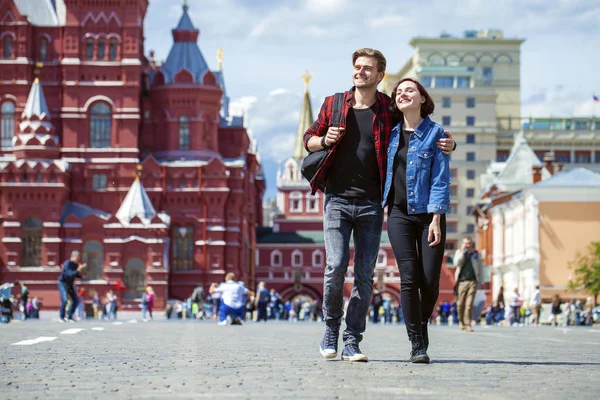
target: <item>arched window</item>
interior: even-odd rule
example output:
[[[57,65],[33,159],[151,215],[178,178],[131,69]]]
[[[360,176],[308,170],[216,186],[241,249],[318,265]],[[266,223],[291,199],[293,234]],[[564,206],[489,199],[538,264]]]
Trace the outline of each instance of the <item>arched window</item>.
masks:
[[[112,116],[110,107],[105,103],[96,103],[91,110],[90,128],[91,140],[90,147],[95,148],[106,148],[110,147],[111,131],[111,124]]]
[[[172,256],[173,270],[176,271],[192,270],[194,262],[194,230],[192,227],[174,226],[172,233],[172,241],[173,245],[172,249],[173,253]]]
[[[307,192],[306,197],[306,211],[309,212],[319,212],[319,195],[317,192],[315,195],[311,195],[310,192]]]
[[[47,46],[48,42],[46,38],[41,38],[40,41],[39,57],[39,61],[45,61],[47,56]]]
[[[98,44],[98,60],[104,60],[105,54],[105,49],[106,45],[105,41],[101,40]]]
[[[289,202],[289,211],[292,212],[302,212],[302,193],[300,192],[292,192],[290,193]]]
[[[21,266],[27,267],[30,266],[41,266],[41,250],[42,228],[42,223],[38,218],[30,217],[24,221],[22,225],[21,240],[22,251],[21,254]]]
[[[97,241],[89,241],[85,243],[83,250],[83,262],[87,264],[87,271],[86,280],[96,280],[104,278],[102,272],[103,270],[103,248],[101,243]]]
[[[113,61],[116,60],[117,56],[117,45],[116,40],[111,40],[109,44],[109,60]]]
[[[9,101],[2,103],[1,110],[1,147],[3,148],[12,147],[12,139],[14,135],[15,129],[15,107],[13,103]]]
[[[385,250],[381,249],[380,248],[378,255],[376,263],[377,266],[387,266],[387,254]]]
[[[133,258],[128,261],[125,267],[124,283],[129,288],[125,294],[125,298],[132,299],[141,297],[144,292],[145,288],[145,266],[142,260],[138,258]]]
[[[299,250],[294,250],[292,253],[291,258],[291,262],[292,266],[302,266],[303,264],[303,256],[301,251]]]
[[[316,267],[322,267],[323,265],[323,253],[321,250],[317,249],[318,250],[313,251],[312,256],[312,265]]]
[[[6,37],[5,41],[4,52],[4,57],[5,59],[9,59],[12,58],[12,43],[13,39],[10,37]]]
[[[282,262],[282,255],[280,251],[278,250],[273,250],[270,255],[271,260],[271,266],[277,267],[281,266]]]
[[[86,42],[86,59],[88,60],[92,60],[93,58],[94,48],[93,41],[92,39],[88,39]]]
[[[189,118],[186,116],[181,116],[179,119],[179,150],[189,150],[189,136],[190,132],[189,125]]]

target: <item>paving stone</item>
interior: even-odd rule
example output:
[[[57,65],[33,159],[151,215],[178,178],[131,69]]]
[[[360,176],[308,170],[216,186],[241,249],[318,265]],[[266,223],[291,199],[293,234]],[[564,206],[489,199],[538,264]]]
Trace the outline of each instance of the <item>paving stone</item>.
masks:
[[[114,325],[100,321],[87,321],[72,325],[42,320],[2,325],[0,333],[0,390],[4,399],[38,398],[43,399],[101,399],[106,398],[149,399],[254,398],[281,398],[340,399],[400,397],[439,398],[520,398],[537,399],[567,398],[572,399],[597,398],[600,379],[600,329],[590,328],[477,327],[474,333],[461,332],[455,327],[430,327],[432,365],[414,365],[406,362],[410,348],[404,325],[369,325],[361,348],[369,357],[370,363],[348,363],[338,359],[327,361],[319,356],[318,345],[325,326],[319,323],[298,323],[276,322],[220,327],[209,321],[156,321],[148,323]],[[14,346],[10,344],[40,336],[58,337],[53,341],[26,346]],[[72,335],[59,335],[62,330],[81,327],[85,330]],[[104,331],[93,331],[91,327],[105,327]]]

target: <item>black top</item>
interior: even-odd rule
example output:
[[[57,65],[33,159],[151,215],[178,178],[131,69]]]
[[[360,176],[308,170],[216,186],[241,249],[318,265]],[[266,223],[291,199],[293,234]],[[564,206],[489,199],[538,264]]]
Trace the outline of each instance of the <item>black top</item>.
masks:
[[[406,181],[406,173],[407,155],[410,139],[410,135],[415,131],[403,128],[402,133],[399,138],[399,145],[394,160],[394,169],[393,188],[391,188],[390,193],[393,197],[389,203],[396,206],[405,213],[407,213],[408,205]]]
[[[64,264],[59,277],[59,281],[70,285],[73,284],[76,278],[82,278],[78,270],[79,264],[74,262],[70,260],[66,260]]]
[[[373,122],[375,115],[373,108],[361,109],[350,108],[346,120],[346,130],[337,146],[336,157],[327,178],[326,192],[348,198],[354,198],[366,200],[381,201],[381,186],[373,133]]]
[[[468,251],[465,255],[465,260],[460,272],[458,279],[459,283],[461,281],[476,281],[476,278],[473,266],[472,265],[471,258],[474,253],[468,253]]]

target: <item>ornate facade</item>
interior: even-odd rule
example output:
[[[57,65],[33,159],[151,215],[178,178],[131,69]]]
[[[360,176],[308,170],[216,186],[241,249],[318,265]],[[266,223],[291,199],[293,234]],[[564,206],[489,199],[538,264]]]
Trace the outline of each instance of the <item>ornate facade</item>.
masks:
[[[10,0],[0,3],[0,99],[1,121],[0,177],[0,281],[25,280],[32,295],[40,297],[45,307],[57,307],[59,300],[56,282],[61,266],[72,250],[81,250],[89,272],[80,285],[86,289],[86,300],[96,290],[101,296],[119,280],[129,288],[120,294],[122,305],[132,307],[146,285],[154,286],[159,308],[169,298],[188,297],[196,285],[220,281],[226,272],[233,271],[252,286],[257,225],[262,224],[262,197],[265,187],[261,164],[241,117],[229,115],[220,52],[218,71],[210,70],[197,44],[199,34],[189,17],[186,4],[177,27],[172,30],[174,43],[163,65],[145,56],[143,24],[148,0],[125,0],[119,3],[107,0]]]

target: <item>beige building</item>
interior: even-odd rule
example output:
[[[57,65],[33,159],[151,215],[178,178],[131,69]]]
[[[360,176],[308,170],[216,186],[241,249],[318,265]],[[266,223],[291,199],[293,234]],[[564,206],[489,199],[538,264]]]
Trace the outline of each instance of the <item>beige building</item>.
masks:
[[[491,224],[493,248],[493,294],[494,298],[498,295],[500,288],[504,286],[505,298],[517,287],[527,303],[535,289],[535,285],[540,285],[543,300],[548,301],[555,294],[559,294],[563,299],[575,296],[581,298],[585,297],[586,293],[571,293],[566,290],[572,272],[568,267],[569,262],[575,259],[577,252],[582,251],[593,241],[600,241],[600,175],[584,168],[579,168],[569,171],[563,171],[537,183],[529,185],[519,192],[513,195],[510,201],[489,207],[487,211],[491,217]]]

